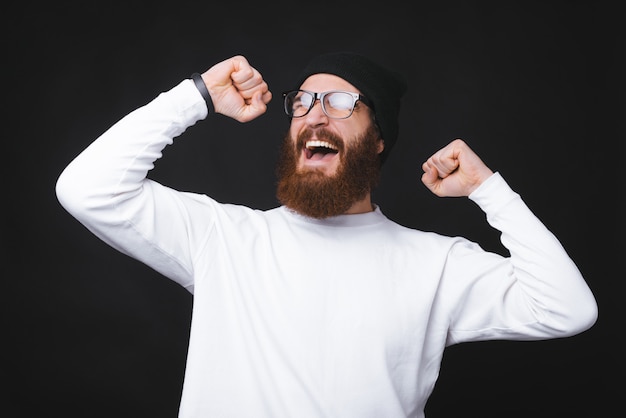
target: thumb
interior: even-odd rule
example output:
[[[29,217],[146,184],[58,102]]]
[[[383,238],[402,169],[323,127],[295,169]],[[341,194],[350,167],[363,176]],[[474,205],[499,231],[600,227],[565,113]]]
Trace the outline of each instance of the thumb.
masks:
[[[266,112],[267,108],[267,102],[269,102],[269,99],[265,100],[263,96],[269,96],[271,99],[271,93],[268,92],[264,93],[258,89],[256,92],[254,92],[248,104],[243,108],[244,112],[240,120],[242,122],[246,122],[256,118]]]
[[[268,90],[265,94],[262,90],[258,90],[253,94],[251,102],[251,106],[253,110],[260,113],[264,113],[267,109],[267,103],[270,101],[265,99],[266,93],[270,93]]]
[[[427,164],[429,163],[425,163],[421,166],[424,171],[421,178],[422,182],[429,190],[433,191],[436,187],[439,180],[438,172],[434,169]]]

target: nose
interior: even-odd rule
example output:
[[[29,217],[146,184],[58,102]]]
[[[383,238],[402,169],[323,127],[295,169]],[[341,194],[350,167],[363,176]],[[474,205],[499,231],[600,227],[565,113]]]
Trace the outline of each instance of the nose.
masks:
[[[327,125],[329,117],[323,112],[322,105],[319,99],[316,100],[309,112],[305,116],[307,124],[312,127]]]

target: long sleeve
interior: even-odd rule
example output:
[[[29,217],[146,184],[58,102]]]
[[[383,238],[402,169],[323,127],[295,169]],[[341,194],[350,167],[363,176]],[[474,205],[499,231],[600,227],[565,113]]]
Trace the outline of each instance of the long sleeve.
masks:
[[[469,251],[462,245],[454,249],[454,257],[459,263],[450,263],[450,277],[469,277],[470,284],[462,287],[464,293],[458,296],[462,301],[451,327],[451,343],[489,339],[539,339],[571,336],[592,327],[597,318],[597,305],[594,297],[578,268],[557,239],[530,210],[517,193],[513,191],[499,174],[495,173],[469,197],[485,212],[489,224],[501,232],[501,241],[510,253],[510,257],[501,257],[488,253]]]
[[[57,197],[62,206],[88,229],[105,242],[120,251],[144,262],[149,262],[152,267],[190,289],[193,285],[190,272],[194,232],[186,223],[187,213],[197,197],[174,191],[146,178],[154,163],[162,154],[162,150],[189,127],[207,116],[207,107],[191,80],[184,80],[177,86],[127,115],[105,132],[72,161],[59,176],[56,186]]]

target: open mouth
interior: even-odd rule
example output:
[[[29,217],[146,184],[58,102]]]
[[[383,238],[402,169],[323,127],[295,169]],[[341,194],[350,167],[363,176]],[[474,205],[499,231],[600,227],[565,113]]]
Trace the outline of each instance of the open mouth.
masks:
[[[304,151],[305,155],[308,160],[317,160],[328,159],[334,157],[338,152],[338,148],[330,143],[325,141],[317,140],[310,140],[306,142]]]

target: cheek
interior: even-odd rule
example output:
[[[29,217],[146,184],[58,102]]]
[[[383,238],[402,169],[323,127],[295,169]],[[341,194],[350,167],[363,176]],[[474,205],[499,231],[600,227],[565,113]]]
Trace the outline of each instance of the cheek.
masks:
[[[291,123],[289,127],[289,131],[288,131],[291,138],[295,141],[295,140],[303,131],[305,127],[300,120],[298,120],[294,119]]]
[[[296,138],[300,129],[297,126],[297,124],[292,123],[289,128],[289,134],[291,138]]]

